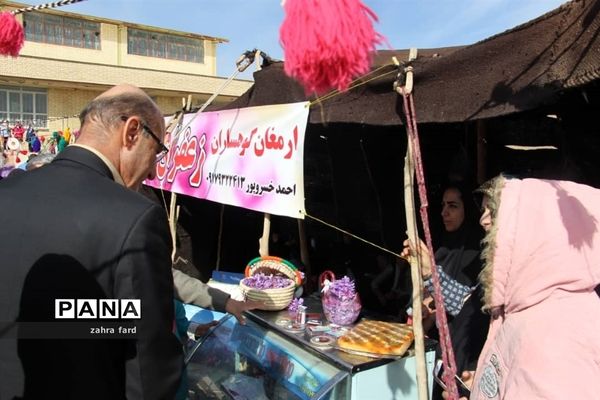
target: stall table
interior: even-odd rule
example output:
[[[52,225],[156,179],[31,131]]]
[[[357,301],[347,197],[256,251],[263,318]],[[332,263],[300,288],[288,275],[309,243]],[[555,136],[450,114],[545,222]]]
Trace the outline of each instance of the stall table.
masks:
[[[281,318],[289,318],[287,311],[251,311],[246,313],[246,325],[240,325],[234,317],[227,315],[204,337],[192,345],[186,358],[190,395],[190,399],[282,400],[295,399],[405,400],[418,398],[414,352],[410,350],[401,358],[374,358],[350,354],[336,349],[313,345],[310,341],[311,336],[304,330],[298,331],[281,326]],[[433,369],[435,342],[426,341],[426,362],[429,377]],[[320,303],[308,301],[308,313],[321,313]],[[429,378],[428,386],[430,398],[432,383]]]

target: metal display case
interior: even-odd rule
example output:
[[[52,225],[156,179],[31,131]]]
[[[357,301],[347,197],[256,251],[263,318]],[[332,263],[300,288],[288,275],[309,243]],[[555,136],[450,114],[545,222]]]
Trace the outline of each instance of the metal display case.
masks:
[[[381,400],[388,399],[401,400],[418,398],[415,371],[415,359],[411,352],[403,357],[394,359],[365,357],[312,345],[306,331],[290,332],[276,323],[287,316],[286,312],[251,311],[246,313],[247,318],[246,325],[241,325],[230,314],[223,317],[218,325],[191,347],[186,358],[188,383],[190,399],[280,400],[311,399],[348,399],[355,400],[374,399]],[[429,377],[434,365],[434,343],[426,343],[426,361]],[[428,388],[431,395],[431,381]]]

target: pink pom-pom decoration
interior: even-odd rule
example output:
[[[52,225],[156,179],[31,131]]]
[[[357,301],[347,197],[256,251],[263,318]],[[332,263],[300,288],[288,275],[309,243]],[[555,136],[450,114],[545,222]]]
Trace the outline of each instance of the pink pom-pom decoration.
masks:
[[[378,43],[385,42],[385,38],[374,30],[373,22],[378,20],[374,12],[359,0],[285,0],[284,9],[286,15],[280,29],[280,41],[284,50],[286,74],[298,80],[304,87],[307,93],[314,92],[321,94],[334,88],[345,91],[353,79],[369,71],[371,63],[371,55]]]
[[[0,54],[7,56],[17,57],[24,43],[24,32],[23,27],[17,20],[13,14],[9,12],[0,12]]]

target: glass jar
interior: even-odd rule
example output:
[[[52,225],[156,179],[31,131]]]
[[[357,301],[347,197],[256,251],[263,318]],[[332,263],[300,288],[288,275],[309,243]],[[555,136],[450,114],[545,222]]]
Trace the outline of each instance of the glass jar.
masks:
[[[353,324],[358,317],[362,308],[359,296],[357,293],[351,298],[340,298],[330,291],[326,291],[322,296],[322,307],[325,317],[330,323],[343,326]]]

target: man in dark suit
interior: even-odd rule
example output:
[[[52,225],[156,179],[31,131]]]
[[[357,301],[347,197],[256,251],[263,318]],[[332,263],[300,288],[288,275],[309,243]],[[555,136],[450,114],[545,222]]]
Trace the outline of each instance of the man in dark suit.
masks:
[[[118,85],[93,100],[81,113],[81,133],[76,144],[69,146],[49,164],[11,179],[0,182],[0,208],[3,212],[0,242],[0,399],[57,399],[172,399],[180,382],[183,364],[181,347],[172,333],[174,317],[174,296],[170,257],[171,245],[165,211],[136,192],[145,178],[153,178],[156,160],[167,152],[162,140],[165,128],[162,115],[155,103],[141,89],[128,85]],[[136,337],[96,339],[91,337],[51,338],[49,327],[85,324],[82,320],[55,320],[54,299],[141,299],[141,319],[134,320]],[[91,320],[90,326],[102,326],[103,320]]]

